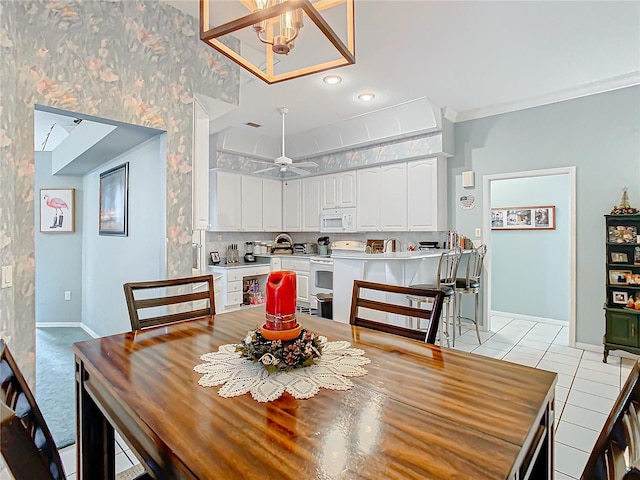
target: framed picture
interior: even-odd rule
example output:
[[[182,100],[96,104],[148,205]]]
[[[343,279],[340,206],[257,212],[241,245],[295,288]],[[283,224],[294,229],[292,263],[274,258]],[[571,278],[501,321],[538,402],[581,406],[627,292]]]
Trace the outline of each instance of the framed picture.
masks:
[[[640,246],[636,246],[634,250],[634,265],[640,265]]]
[[[637,238],[637,228],[634,226],[608,226],[608,243],[635,243]]]
[[[626,305],[628,301],[628,294],[627,292],[617,291],[612,291],[612,303],[619,304],[624,304]]]
[[[630,280],[632,273],[630,270],[609,270],[609,280],[610,284],[615,285],[625,285],[629,284],[629,280]]]
[[[50,233],[71,233],[75,231],[75,189],[40,189],[40,231]]]
[[[526,207],[514,207],[492,208],[491,217],[491,226],[492,230],[551,230],[555,229],[555,206],[528,206]]]
[[[128,163],[127,163],[111,169],[100,174],[99,227],[99,235],[128,236]]]
[[[611,263],[628,263],[628,257],[627,253],[621,252],[611,252]]]
[[[633,273],[628,276],[628,283],[634,285],[640,285],[640,274],[633,274]]]

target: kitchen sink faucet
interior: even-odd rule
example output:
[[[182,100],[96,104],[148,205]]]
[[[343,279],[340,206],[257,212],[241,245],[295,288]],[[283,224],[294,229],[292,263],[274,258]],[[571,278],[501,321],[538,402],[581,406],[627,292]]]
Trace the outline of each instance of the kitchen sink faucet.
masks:
[[[390,251],[393,252],[400,251],[400,247],[401,243],[399,239],[395,237],[391,237],[387,239],[386,239],[384,243],[383,252],[386,253]],[[390,243],[391,245],[391,250],[388,250]]]

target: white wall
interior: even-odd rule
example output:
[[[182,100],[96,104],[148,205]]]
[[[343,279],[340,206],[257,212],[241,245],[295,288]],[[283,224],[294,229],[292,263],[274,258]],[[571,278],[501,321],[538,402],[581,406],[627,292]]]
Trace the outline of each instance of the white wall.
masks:
[[[161,279],[166,277],[165,221],[166,149],[166,133],[151,139],[101,166],[84,177],[84,187],[85,196],[83,218],[84,229],[83,246],[83,284],[82,321],[89,329],[102,336],[131,330],[122,284],[132,281]],[[99,173],[129,161],[129,212],[127,237],[98,235]]]
[[[491,236],[491,310],[569,322],[569,243],[570,239],[569,210],[570,183],[568,174],[525,178],[495,180],[491,182],[491,208],[522,206],[545,206],[552,205],[556,207],[556,230],[491,230]]]
[[[622,187],[629,186],[630,202],[635,206],[640,206],[640,86],[635,86],[609,92],[491,117],[455,124],[456,156],[448,160],[450,224],[463,234],[473,236],[474,228],[482,226],[483,195],[481,178],[487,175],[572,166],[576,167],[577,210],[576,229],[577,246],[576,289],[576,342],[601,346],[604,329],[604,316],[602,308],[605,298],[605,229],[603,216],[620,200]],[[468,170],[476,171],[476,187],[470,190],[461,188],[461,173]],[[459,196],[473,194],[476,198],[476,208],[463,212],[456,203]]]
[[[48,151],[36,151],[35,156],[35,174],[34,195],[36,199],[35,216],[35,307],[36,323],[67,322],[81,322],[82,289],[82,268],[83,202],[84,195],[82,178],[69,176],[52,175],[52,153]],[[75,233],[40,233],[40,209],[38,203],[40,189],[50,188],[75,188]],[[71,291],[71,300],[64,301],[64,291]]]

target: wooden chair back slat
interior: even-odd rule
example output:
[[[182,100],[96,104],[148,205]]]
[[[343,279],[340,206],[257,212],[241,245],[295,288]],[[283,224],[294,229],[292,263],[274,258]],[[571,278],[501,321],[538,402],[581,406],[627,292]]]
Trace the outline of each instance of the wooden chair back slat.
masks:
[[[350,319],[350,324],[394,334],[430,343],[435,343],[444,297],[444,292],[437,290],[382,284],[355,279],[353,288]],[[429,325],[425,331],[364,318],[357,314],[360,308],[374,310],[404,316],[408,318],[417,318],[427,320]],[[386,302],[363,297],[365,291],[377,292],[384,294],[398,294],[405,298],[411,295],[423,297],[426,303],[427,299],[431,300],[430,309],[424,308],[417,308],[402,304]]]
[[[640,406],[640,363],[636,362],[609,415],[603,427],[592,451],[582,474],[581,480],[627,480],[640,478],[640,471],[636,462],[640,460],[637,456],[639,454],[635,439],[640,433],[638,426],[630,427],[629,423],[638,423],[636,405]],[[625,465],[621,455],[627,450],[631,464]],[[635,416],[632,422],[627,421],[631,415]],[[622,460],[622,468],[620,468],[620,460]]]
[[[0,449],[8,468],[16,479],[28,478],[35,480],[61,480],[65,478],[63,467],[56,445],[32,393],[10,352],[4,340],[0,339],[0,390],[2,391],[0,437]]]
[[[212,274],[199,276],[164,280],[126,283],[123,286],[131,323],[132,331],[206,316],[215,315],[214,285]],[[141,311],[152,308],[176,306],[180,304],[191,307],[188,311],[172,312],[160,315],[155,315],[144,318],[140,316]],[[190,290],[184,293],[176,294],[157,294],[152,290],[165,290],[172,287],[181,287]],[[147,298],[136,298],[136,292],[146,292],[152,292],[154,296]],[[208,305],[204,308],[195,308],[192,303],[201,301],[206,301]],[[192,290],[200,284],[204,284],[206,289],[199,291]]]

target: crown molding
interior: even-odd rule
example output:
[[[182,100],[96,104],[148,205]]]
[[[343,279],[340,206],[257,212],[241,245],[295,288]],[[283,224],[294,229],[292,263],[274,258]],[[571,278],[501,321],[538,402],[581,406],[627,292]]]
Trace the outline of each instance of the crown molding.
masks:
[[[623,75],[562,90],[547,94],[512,102],[508,102],[470,110],[459,112],[452,121],[457,123],[492,116],[559,102],[633,86],[640,84],[640,71],[635,71]]]

